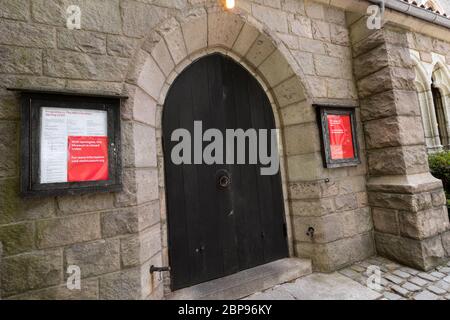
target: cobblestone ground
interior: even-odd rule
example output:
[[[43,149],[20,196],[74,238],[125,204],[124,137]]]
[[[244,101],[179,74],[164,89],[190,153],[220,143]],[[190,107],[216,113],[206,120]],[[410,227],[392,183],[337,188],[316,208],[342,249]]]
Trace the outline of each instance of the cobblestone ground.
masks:
[[[373,257],[332,273],[314,273],[287,283],[281,284],[262,292],[258,292],[246,298],[252,300],[450,300],[450,261],[443,264],[428,272],[424,272],[406,267],[381,257]],[[371,285],[374,281],[368,281],[369,277],[372,280],[376,278],[380,280],[380,284],[377,289]]]
[[[381,286],[377,291],[383,295],[382,300],[404,300],[408,299],[417,300],[450,300],[450,261],[427,272],[424,272],[403,266],[382,257],[373,257],[338,271],[341,274],[365,286],[366,286],[368,277],[373,273],[369,267],[374,266],[378,267],[381,272]]]

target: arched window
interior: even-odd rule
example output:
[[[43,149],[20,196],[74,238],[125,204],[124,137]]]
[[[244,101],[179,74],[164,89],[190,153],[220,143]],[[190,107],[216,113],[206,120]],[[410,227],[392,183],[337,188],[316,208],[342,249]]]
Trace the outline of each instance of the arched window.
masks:
[[[415,73],[416,71],[415,85],[416,85],[422,120],[425,140],[428,152],[434,152],[439,150],[440,146],[440,142],[438,142],[435,123],[436,123],[434,114],[435,114],[433,106],[432,96],[430,88],[430,78],[427,74],[426,70],[422,66],[419,60],[412,58],[415,63]]]
[[[433,76],[432,82],[431,89],[433,99],[434,109],[436,115],[436,119],[438,128],[439,137],[441,144],[444,148],[449,148],[449,140],[445,116],[444,106],[442,96],[440,90],[436,87],[436,83]]]
[[[416,76],[415,80],[420,108],[424,132],[424,136],[428,152],[432,153],[443,149],[450,149],[450,74],[445,65],[441,61],[437,61],[434,65],[434,67],[428,66],[415,56],[412,56],[415,67]]]

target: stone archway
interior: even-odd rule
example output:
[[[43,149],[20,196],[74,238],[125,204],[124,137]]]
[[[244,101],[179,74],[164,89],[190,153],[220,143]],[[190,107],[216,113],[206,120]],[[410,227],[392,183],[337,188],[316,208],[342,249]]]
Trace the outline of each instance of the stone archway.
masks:
[[[439,136],[438,123],[437,117],[433,100],[432,89],[432,82],[440,91],[442,95],[443,111],[447,125],[445,129],[450,133],[450,126],[448,122],[449,117],[448,104],[449,106],[448,98],[450,94],[448,84],[448,71],[444,64],[439,61],[434,61],[433,65],[424,65],[417,57],[412,54],[411,56],[415,72],[415,83],[418,96],[424,130],[425,140],[427,148],[431,151],[437,151],[442,148]]]
[[[294,255],[293,238],[295,233],[292,229],[288,191],[289,178],[286,157],[285,142],[284,127],[286,123],[293,124],[304,119],[293,119],[287,111],[289,107],[304,108],[299,113],[309,117],[312,122],[315,116],[309,100],[307,86],[303,83],[301,70],[284,45],[273,35],[266,32],[263,25],[259,25],[249,21],[244,15],[239,15],[224,11],[221,7],[194,9],[179,17],[174,17],[152,30],[135,57],[135,62],[128,74],[126,87],[130,98],[123,111],[125,133],[125,165],[129,165],[129,171],[125,170],[124,180],[125,188],[138,196],[146,197],[147,189],[151,189],[153,198],[159,199],[160,219],[160,230],[155,232],[151,239],[160,238],[155,244],[160,246],[159,254],[146,264],[168,264],[165,193],[163,159],[161,137],[161,125],[162,109],[168,90],[179,73],[198,58],[216,52],[229,56],[250,72],[261,85],[269,98],[280,135],[279,152],[284,204],[288,225],[288,238],[290,255]],[[144,292],[142,296],[161,297],[163,291],[168,292],[168,277],[164,278],[164,285],[145,275],[144,267],[142,284]],[[152,168],[150,173],[144,177],[139,174],[139,167]],[[149,245],[156,246],[143,238],[141,248]],[[154,185],[158,185],[158,190],[154,190]],[[312,131],[304,133],[314,135]],[[310,138],[311,144],[316,140]],[[305,147],[296,145],[295,148]]]
[[[288,254],[285,209],[283,203],[280,173],[277,166],[267,176],[260,160],[253,159],[245,165],[238,160],[240,151],[252,159],[256,154],[248,152],[254,147],[263,143],[264,138],[256,138],[255,130],[275,129],[275,123],[270,103],[261,86],[250,73],[232,59],[221,54],[214,53],[196,60],[177,77],[170,89],[164,104],[162,130],[165,172],[165,185],[171,284],[172,290],[184,288],[286,258]],[[183,133],[183,145],[186,137],[195,144],[188,143],[192,151],[183,150],[183,157],[194,152],[193,157],[174,166],[174,152],[179,155],[181,143],[173,141],[174,132]],[[209,143],[198,143],[197,137],[208,132],[214,136],[215,159],[204,159]],[[236,130],[245,130],[250,143],[242,147],[230,148],[229,142],[235,144],[235,140],[228,135]],[[278,148],[270,151],[271,157],[279,161]],[[271,142],[266,140],[272,147],[276,147],[276,134]],[[217,143],[226,145],[218,148],[222,150],[217,154]],[[195,150],[196,146],[202,148],[198,154]],[[192,165],[193,158],[196,164]]]
[[[448,137],[450,134],[450,111],[449,102],[450,93],[449,82],[450,84],[448,69],[442,62],[438,61],[434,66],[433,73],[432,72],[433,85],[438,92],[438,95],[440,95],[440,104],[441,112],[440,117],[436,114],[436,117],[443,131],[443,135],[447,136],[447,142],[443,143],[441,138],[441,145],[445,148],[449,148],[448,141]],[[437,114],[438,112],[436,102],[434,105]]]
[[[425,141],[428,148],[432,150],[438,146],[436,139],[436,133],[437,129],[436,122],[436,117],[433,108],[433,101],[431,93],[431,76],[428,77],[426,71],[423,67],[418,59],[412,55],[411,55],[414,66],[415,72],[415,83],[418,96],[420,109],[421,113],[424,132]]]

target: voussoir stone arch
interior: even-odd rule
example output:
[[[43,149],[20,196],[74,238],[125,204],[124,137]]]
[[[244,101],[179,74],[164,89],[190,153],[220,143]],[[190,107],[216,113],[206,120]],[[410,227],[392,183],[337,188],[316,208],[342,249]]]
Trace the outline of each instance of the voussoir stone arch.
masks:
[[[153,128],[155,138],[150,134],[156,157],[151,164],[156,163],[158,175],[159,197],[161,217],[162,264],[168,263],[165,191],[161,130],[162,114],[165,98],[173,82],[182,71],[196,60],[212,53],[219,53],[230,57],[250,72],[263,87],[271,103],[276,125],[280,132],[279,154],[285,211],[288,223],[289,250],[293,254],[292,228],[289,214],[288,185],[289,178],[285,166],[285,146],[283,130],[285,123],[296,124],[292,117],[283,117],[283,108],[292,107],[304,108],[297,114],[313,115],[307,85],[303,82],[305,78],[300,67],[289,51],[275,35],[268,32],[264,25],[243,13],[226,12],[222,7],[198,7],[182,15],[170,18],[150,31],[134,58],[126,79],[126,87],[130,98],[124,111],[131,119],[148,124]],[[131,142],[135,147],[130,149],[137,159],[141,158],[138,153],[150,154],[139,149],[147,148],[135,135]],[[169,290],[168,280],[165,280],[165,291]],[[315,121],[313,117],[307,121]],[[310,138],[311,143],[316,140]],[[311,135],[316,133],[311,131]]]
[[[438,61],[434,64],[433,69],[432,77],[433,79],[434,85],[442,91],[443,96],[448,96],[450,93],[450,73],[446,65],[441,62],[442,61]]]
[[[237,14],[225,11],[220,7],[205,8],[201,7],[188,11],[186,14],[168,19],[150,32],[134,59],[127,77],[127,83],[135,84],[143,89],[156,101],[162,106],[168,88],[176,76],[196,59],[213,52],[221,52],[231,57],[256,76],[258,80],[280,108],[296,102],[309,99],[308,91],[308,84],[304,82],[305,78],[300,67],[289,51],[278,37],[254,19],[241,13]]]
[[[428,76],[428,73],[422,64],[422,63],[418,58],[413,55],[411,55],[412,61],[414,66],[415,74],[415,81],[416,87],[419,92],[430,90],[431,86],[431,76],[432,75]]]

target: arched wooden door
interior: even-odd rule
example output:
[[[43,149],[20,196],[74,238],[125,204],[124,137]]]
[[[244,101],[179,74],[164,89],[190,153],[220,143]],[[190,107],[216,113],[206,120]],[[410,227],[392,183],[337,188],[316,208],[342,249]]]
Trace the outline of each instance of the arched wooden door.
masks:
[[[225,138],[225,129],[274,129],[275,125],[272,111],[268,98],[259,83],[241,66],[230,59],[217,53],[203,58],[195,62],[179,75],[169,92],[165,103],[163,117],[163,142],[165,165],[165,176],[168,218],[168,231],[169,257],[171,269],[171,285],[174,290],[217,278],[288,256],[286,228],[280,174],[266,176],[260,174],[261,164],[187,164],[175,165],[171,158],[172,149],[179,143],[170,139],[174,130],[181,128],[188,130],[192,137],[192,150],[194,150],[194,121],[202,121],[203,132],[210,128],[219,129]],[[207,146],[210,142],[202,142],[201,147]]]

